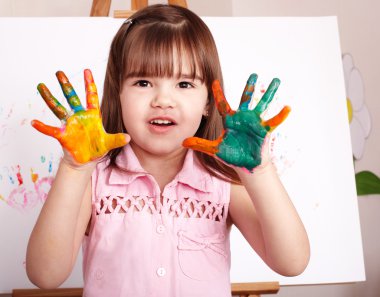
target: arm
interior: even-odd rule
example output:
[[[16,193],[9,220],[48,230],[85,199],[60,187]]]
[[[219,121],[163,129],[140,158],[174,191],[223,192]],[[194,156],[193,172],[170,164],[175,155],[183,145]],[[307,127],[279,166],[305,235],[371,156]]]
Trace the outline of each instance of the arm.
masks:
[[[224,120],[225,131],[217,140],[211,141],[194,137],[184,140],[184,146],[204,152],[219,159],[236,170],[244,186],[232,185],[231,192],[230,217],[234,223],[263,260],[274,270],[281,274],[290,276],[299,274],[306,268],[309,258],[309,244],[306,232],[300,219],[270,160],[268,146],[269,133],[283,122],[289,113],[291,108],[285,106],[279,114],[268,120],[261,119],[262,112],[266,110],[274,96],[280,83],[277,78],[272,81],[267,90],[253,110],[248,108],[258,75],[254,74],[249,78],[243,93],[239,107],[236,112],[231,109],[218,82],[214,82],[213,87],[214,96],[218,109]]]
[[[78,253],[87,226],[91,216],[91,176],[97,161],[111,149],[125,145],[131,138],[125,134],[107,134],[104,130],[100,115],[97,92],[90,70],[85,70],[85,77],[87,109],[84,109],[72,86],[63,72],[57,72],[57,76],[65,96],[73,112],[71,116],[66,110],[52,95],[45,85],[41,84],[38,87],[39,92],[49,107],[64,124],[61,128],[48,126],[36,120],[32,121],[33,127],[45,134],[56,138],[61,144],[64,149],[64,155],[49,193],[29,240],[26,259],[26,268],[29,279],[40,288],[53,288],[59,286],[70,275]]]
[[[75,169],[62,161],[57,172],[54,182],[49,192],[48,197],[43,207],[29,239],[26,260],[26,268],[29,279],[38,287],[47,289],[57,287],[65,281],[70,274],[74,265],[87,226],[91,215],[91,189],[90,180],[93,164],[89,164],[84,168]]]
[[[265,167],[257,168],[253,174],[237,169],[236,170],[244,186],[233,185],[231,189],[230,216],[233,222],[237,227],[252,247],[269,267],[278,273],[287,276],[293,276],[298,275],[303,272],[309,262],[310,250],[308,238],[303,225],[290,199],[279,178],[273,165],[269,162]]]

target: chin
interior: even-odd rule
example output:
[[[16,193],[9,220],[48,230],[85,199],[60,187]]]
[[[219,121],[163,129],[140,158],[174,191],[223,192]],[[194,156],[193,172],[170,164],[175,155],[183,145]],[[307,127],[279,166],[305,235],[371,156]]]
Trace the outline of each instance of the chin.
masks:
[[[168,143],[167,141],[163,142],[159,142],[155,141],[156,142],[146,142],[139,144],[135,143],[135,142],[131,143],[133,149],[136,150],[142,150],[147,152],[153,155],[167,155],[182,151],[185,151],[185,149],[182,145],[182,143]]]

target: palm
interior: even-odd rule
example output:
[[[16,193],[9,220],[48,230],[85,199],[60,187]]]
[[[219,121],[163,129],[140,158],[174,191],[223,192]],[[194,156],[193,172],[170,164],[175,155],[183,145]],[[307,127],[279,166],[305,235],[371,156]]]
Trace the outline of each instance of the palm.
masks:
[[[53,112],[63,123],[61,128],[48,126],[36,120],[32,122],[33,127],[45,134],[56,138],[61,144],[74,158],[78,163],[84,163],[101,158],[110,150],[124,145],[127,143],[125,135],[121,133],[115,134],[109,134],[105,132],[100,115],[97,92],[90,70],[85,70],[85,78],[87,101],[87,111],[82,106],[80,101],[70,83],[63,72],[57,72],[57,76],[65,96],[74,113],[70,117],[62,105],[52,95],[44,84],[39,84],[38,89],[41,95],[49,107]]]
[[[253,110],[247,109],[253,93],[255,84],[258,76],[254,74],[250,76],[242,96],[240,105],[237,111],[232,110],[225,98],[219,82],[214,82],[213,87],[214,96],[218,109],[224,120],[224,126],[225,130],[221,136],[216,140],[212,141],[194,137],[189,138],[184,141],[184,146],[204,152],[210,155],[216,156],[228,164],[239,167],[245,168],[251,171],[262,163],[262,150],[268,133],[284,121],[290,111],[289,107],[285,106],[279,114],[267,121],[261,120],[261,113],[266,109],[273,98],[276,91],[280,83],[278,79],[273,80],[260,101]]]
[[[227,163],[232,164],[238,167],[253,168],[261,164],[261,149],[269,129],[261,125],[261,118],[253,111],[239,111],[232,115],[227,115],[225,121],[226,132],[221,142],[218,147],[218,151],[216,155]]]

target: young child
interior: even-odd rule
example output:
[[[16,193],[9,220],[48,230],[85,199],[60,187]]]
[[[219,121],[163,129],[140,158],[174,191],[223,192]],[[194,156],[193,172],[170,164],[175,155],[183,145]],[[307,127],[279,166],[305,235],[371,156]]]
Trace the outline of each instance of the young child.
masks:
[[[247,109],[257,76],[251,75],[244,90],[240,107],[235,113],[223,97],[221,69],[215,44],[209,29],[199,17],[185,8],[165,5],[154,5],[137,12],[121,26],[112,43],[106,74],[103,97],[100,112],[95,84],[90,71],[85,69],[87,109],[83,107],[64,72],[56,72],[63,91],[74,113],[70,115],[42,83],[37,87],[50,108],[64,124],[62,128],[49,127],[35,120],[31,123],[36,129],[59,140],[64,152],[55,180],[29,240],[26,265],[28,276],[33,283],[42,288],[54,288],[63,283],[70,274],[82,243],[83,248],[84,296],[231,296],[229,272],[230,266],[229,232],[232,224],[236,225],[252,247],[271,269],[285,276],[299,275],[305,268],[309,259],[309,243],[304,227],[283,186],[269,157],[268,142],[269,133],[284,120],[289,111],[287,107],[271,120],[263,121],[260,116],[272,99],[280,82],[274,79],[262,99],[253,110]]]

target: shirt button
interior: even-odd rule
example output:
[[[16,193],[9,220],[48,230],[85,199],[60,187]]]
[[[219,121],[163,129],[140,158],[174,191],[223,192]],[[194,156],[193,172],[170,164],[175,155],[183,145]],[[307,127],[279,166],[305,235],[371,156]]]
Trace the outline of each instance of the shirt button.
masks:
[[[97,270],[95,274],[95,278],[98,280],[101,280],[103,278],[104,274],[102,270]]]
[[[156,272],[159,277],[161,277],[165,276],[166,272],[165,268],[161,267],[159,268],[158,268]]]
[[[157,233],[162,234],[165,232],[165,226],[163,225],[158,225],[156,228]]]

